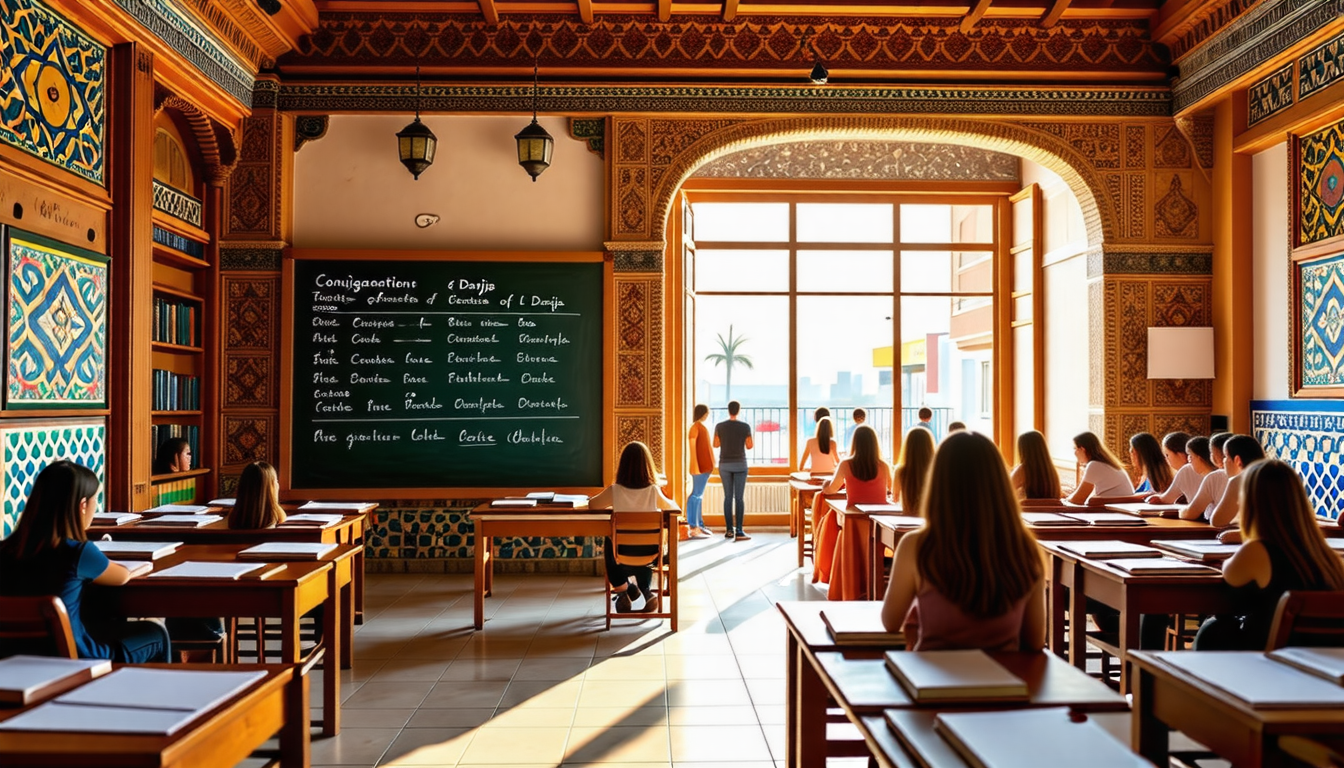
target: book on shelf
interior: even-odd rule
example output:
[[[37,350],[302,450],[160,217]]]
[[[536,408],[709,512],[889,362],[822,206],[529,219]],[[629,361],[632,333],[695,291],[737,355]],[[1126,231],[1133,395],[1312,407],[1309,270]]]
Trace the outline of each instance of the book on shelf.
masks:
[[[1152,540],[1151,545],[1183,557],[1203,562],[1220,562],[1229,558],[1240,548],[1241,544],[1226,544],[1214,539],[1209,540]]]
[[[1221,574],[1220,570],[1206,565],[1163,557],[1158,558],[1124,558],[1108,560],[1107,564],[1133,575],[1197,575],[1204,576]]]
[[[1080,521],[1062,514],[1050,512],[1043,512],[1025,511],[1021,513],[1023,521],[1029,525],[1042,527],[1051,526],[1075,526],[1080,524]]]
[[[345,518],[341,514],[323,514],[301,513],[288,515],[281,526],[294,527],[308,527],[327,528],[337,525]]]
[[[1216,687],[1256,709],[1293,709],[1344,708],[1344,687],[1258,652],[1184,652],[1158,652],[1150,654],[1163,664],[1182,671]]]
[[[322,560],[340,545],[333,543],[291,542],[282,541],[278,542],[266,542],[240,551],[237,555],[238,559],[253,560],[304,560],[315,561]]]
[[[1058,548],[1076,556],[1092,559],[1146,558],[1160,558],[1163,554],[1152,546],[1113,540],[1102,540],[1100,541],[1071,541],[1054,543]]]
[[[1151,504],[1144,503],[1120,503],[1106,505],[1105,510],[1142,517],[1178,518],[1182,505]]]
[[[193,303],[156,296],[153,301],[153,341],[189,347],[198,347],[197,306]]]
[[[132,541],[96,541],[91,542],[110,559],[145,560],[156,560],[174,553],[184,542]]]
[[[152,484],[153,500],[155,504],[182,503],[190,503],[196,500],[196,479],[193,475],[185,478],[159,481]]]
[[[836,645],[859,645],[904,646],[905,640],[903,633],[888,631],[882,623],[881,614],[882,601],[837,601],[826,603],[826,607],[820,611],[820,617]]]
[[[866,514],[877,514],[890,515],[901,514],[904,512],[902,504],[882,503],[884,504],[858,504],[854,505],[857,510]]]
[[[491,501],[490,507],[515,508],[537,507],[537,499],[517,498],[507,498],[505,499],[496,499]]]
[[[187,561],[163,570],[150,574],[148,578],[224,579],[236,580],[243,576],[263,568],[262,564],[250,563]]]
[[[1286,647],[1267,652],[1268,657],[1278,662],[1292,666],[1302,671],[1332,682],[1344,687],[1344,648]]]
[[[129,512],[99,512],[94,514],[93,519],[93,524],[110,525],[122,525],[142,518],[142,515]]]
[[[149,518],[139,524],[139,527],[147,528],[160,527],[199,528],[223,520],[223,516],[200,514],[178,515],[170,514]]]
[[[1147,521],[1140,517],[1121,513],[1105,512],[1070,512],[1061,513],[1085,524],[1095,526],[1107,526],[1122,527],[1147,525]]]
[[[1077,722],[1066,707],[1004,710],[991,712],[941,712],[935,719],[935,730],[973,768],[1036,768],[1040,766],[1085,765],[1089,768],[1152,768],[1153,764],[1132,751],[1098,724],[1085,718]]]
[[[948,650],[944,651],[886,651],[885,656],[886,666],[916,703],[1026,701],[1029,695],[1027,684],[996,662],[982,650]]]
[[[0,660],[0,704],[11,706],[24,706],[92,680],[110,672],[112,668],[110,660],[90,659],[70,659],[55,657],[16,655]]]
[[[198,377],[155,368],[152,372],[152,409],[156,411],[193,411],[200,410],[200,386]]]

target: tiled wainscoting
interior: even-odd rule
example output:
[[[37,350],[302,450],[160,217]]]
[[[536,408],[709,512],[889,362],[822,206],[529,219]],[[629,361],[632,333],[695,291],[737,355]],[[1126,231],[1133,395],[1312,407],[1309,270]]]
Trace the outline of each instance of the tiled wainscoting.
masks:
[[[1344,490],[1344,420],[1344,401],[1328,400],[1304,400],[1282,401],[1252,401],[1252,420],[1254,436],[1264,447],[1269,456],[1290,463],[1305,478],[1308,492],[1318,514],[1335,519],[1339,518]]]

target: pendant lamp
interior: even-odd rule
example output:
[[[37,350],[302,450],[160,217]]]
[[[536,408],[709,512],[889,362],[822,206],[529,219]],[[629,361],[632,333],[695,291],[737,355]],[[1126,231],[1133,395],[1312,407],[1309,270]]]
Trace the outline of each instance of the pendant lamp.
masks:
[[[537,123],[538,81],[538,62],[534,59],[533,117],[531,123],[514,136],[517,143],[518,162],[535,182],[538,176],[550,166],[554,142],[550,134]]]
[[[437,140],[435,134],[420,120],[420,72],[418,64],[416,70],[416,99],[415,120],[397,133],[400,162],[413,174],[415,180],[434,162]]]

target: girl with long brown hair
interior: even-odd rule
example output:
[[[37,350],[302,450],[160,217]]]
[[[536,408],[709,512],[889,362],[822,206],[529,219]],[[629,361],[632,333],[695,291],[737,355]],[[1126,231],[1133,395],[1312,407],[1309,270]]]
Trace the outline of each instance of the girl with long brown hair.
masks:
[[[1038,650],[1044,646],[1044,568],[1035,540],[1024,524],[1007,469],[992,440],[973,432],[951,433],[938,448],[924,499],[925,527],[904,536],[898,544],[882,609],[882,621],[889,631],[901,630],[913,605],[918,607],[917,630],[906,638],[911,650],[978,648],[989,650]]]
[[[1043,434],[1035,429],[1020,434],[1017,443],[1017,450],[1019,463],[1011,472],[1010,479],[1020,499],[1059,499],[1062,495],[1059,477],[1049,453],[1048,445]]]
[[[825,503],[825,495],[845,490],[847,505],[887,503],[891,487],[892,469],[882,457],[878,437],[872,427],[862,424],[855,428],[851,444],[851,455],[840,463],[833,478],[814,499],[813,517],[814,545],[814,563],[813,582],[822,581],[828,583],[828,596],[832,599],[867,599],[866,567],[856,567],[852,559],[846,559],[846,545],[842,542],[840,521]],[[862,542],[855,540],[849,544],[866,547],[867,533],[865,529]]]
[[[1076,490],[1064,500],[1074,504],[1082,504],[1092,497],[1107,497],[1130,496],[1134,494],[1133,484],[1117,459],[1093,432],[1087,431],[1073,437],[1076,461],[1084,469]]]
[[[228,527],[236,529],[261,529],[274,527],[285,521],[286,515],[279,502],[279,487],[278,476],[274,468],[266,462],[258,461],[247,465],[241,474],[236,494],[235,504],[228,516]]]
[[[900,458],[894,472],[895,480],[892,493],[894,500],[900,501],[910,514],[917,515],[923,492],[936,450],[932,434],[927,428],[915,427],[908,432],[902,445]]]
[[[651,451],[643,442],[633,441],[624,446],[619,459],[614,483],[589,500],[589,509],[610,509],[616,512],[636,512],[678,508],[675,503],[664,494],[657,484],[657,472]],[[619,562],[610,537],[605,539],[604,556],[608,580],[615,596],[617,611],[622,612],[652,610],[657,604],[651,599],[652,567],[647,565],[626,565]],[[631,554],[650,554],[645,552],[635,552]]]

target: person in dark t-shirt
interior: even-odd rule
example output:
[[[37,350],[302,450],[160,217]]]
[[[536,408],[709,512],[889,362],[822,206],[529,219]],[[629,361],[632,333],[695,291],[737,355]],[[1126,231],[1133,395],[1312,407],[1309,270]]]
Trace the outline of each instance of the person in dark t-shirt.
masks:
[[[739,401],[729,401],[727,407],[729,418],[715,425],[713,446],[720,449],[719,458],[719,471],[723,486],[725,523],[727,530],[725,537],[744,541],[749,539],[743,529],[745,510],[745,486],[748,470],[746,451],[754,447],[750,425],[738,420],[741,407]]]

